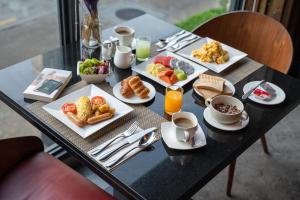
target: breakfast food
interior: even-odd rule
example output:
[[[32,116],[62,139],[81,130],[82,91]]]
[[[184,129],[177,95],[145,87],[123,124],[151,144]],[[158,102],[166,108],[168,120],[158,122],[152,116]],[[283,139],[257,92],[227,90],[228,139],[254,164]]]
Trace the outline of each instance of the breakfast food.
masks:
[[[182,60],[176,58],[172,56],[167,56],[159,55],[154,58],[154,62],[149,64],[146,68],[148,73],[166,82],[171,85],[174,84],[179,81],[185,80],[187,79],[189,75],[193,74],[195,70],[190,64]]]
[[[120,92],[123,97],[128,98],[132,97],[134,94],[134,93],[130,86],[129,87],[129,82],[128,84],[130,77],[131,79],[131,76],[127,78],[122,80],[121,83],[121,88]]]
[[[235,106],[231,105],[227,105],[223,103],[217,103],[219,104],[214,104],[213,107],[218,111],[222,113],[233,115],[237,114],[241,112],[237,107],[238,106],[233,105]]]
[[[218,77],[205,74],[200,74],[199,77],[199,81],[196,86],[199,89],[206,89],[218,92],[222,92],[223,90],[224,85],[225,81],[224,79]]]
[[[229,59],[229,55],[227,51],[223,49],[220,43],[216,41],[212,41],[206,44],[205,44],[200,48],[192,51],[192,56],[196,58],[202,62],[207,62],[211,63],[214,62],[217,64],[222,64],[228,61]]]
[[[83,122],[87,121],[87,120],[91,114],[92,112],[92,108],[90,100],[87,96],[83,96],[81,97],[80,97],[78,101],[76,103],[77,116],[78,120],[82,121]]]
[[[142,99],[143,99],[147,98],[150,91],[143,83],[139,76],[131,76],[127,78],[123,80],[122,79],[120,93],[125,98],[129,98],[135,95]]]
[[[231,89],[227,86],[225,84],[225,80],[222,78],[215,76],[204,74],[200,74],[198,79],[194,82],[193,87],[205,98],[203,99],[211,98],[215,97],[215,96],[223,94],[224,95],[232,95],[232,93]]]
[[[134,91],[135,95],[143,99],[147,97],[150,91],[147,87],[145,87],[139,76],[135,76],[131,77],[128,81],[128,83],[132,90]]]
[[[106,102],[104,98],[100,96],[95,96],[91,98],[91,100],[86,96],[81,96],[77,101],[76,103],[66,103],[62,105],[62,110],[65,115],[75,124],[79,127],[83,127],[88,124],[90,125],[98,123],[105,120],[109,119],[114,116],[115,110],[115,109],[110,107]]]
[[[103,74],[108,74],[109,72],[109,63],[103,60],[99,60],[95,58],[91,58],[93,59],[85,59],[85,60],[80,62],[79,65],[79,70],[80,74],[86,75]]]

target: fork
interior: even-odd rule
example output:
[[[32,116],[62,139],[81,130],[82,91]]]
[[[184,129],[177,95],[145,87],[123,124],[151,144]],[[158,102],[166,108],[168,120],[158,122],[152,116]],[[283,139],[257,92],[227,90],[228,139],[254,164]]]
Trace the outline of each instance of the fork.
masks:
[[[103,147],[92,152],[91,153],[92,156],[96,156],[104,150],[109,146],[115,141],[118,139],[123,138],[129,137],[130,136],[136,131],[139,126],[139,122],[135,121],[128,129],[118,136],[113,139],[104,146]]]

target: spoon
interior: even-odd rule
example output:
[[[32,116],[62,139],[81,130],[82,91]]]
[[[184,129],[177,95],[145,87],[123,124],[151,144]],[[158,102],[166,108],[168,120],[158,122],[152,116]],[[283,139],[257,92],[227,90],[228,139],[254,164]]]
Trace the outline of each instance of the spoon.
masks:
[[[120,156],[107,163],[105,166],[110,168],[112,167],[120,161],[127,155],[135,149],[139,148],[144,149],[149,146],[154,142],[155,138],[155,132],[151,132],[143,136],[140,140],[137,146],[134,147],[130,149],[126,152]]]

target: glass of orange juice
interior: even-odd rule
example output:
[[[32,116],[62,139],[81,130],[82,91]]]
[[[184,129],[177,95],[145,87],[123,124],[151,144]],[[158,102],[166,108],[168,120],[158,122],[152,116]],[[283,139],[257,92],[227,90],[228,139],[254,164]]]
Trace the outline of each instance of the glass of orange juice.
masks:
[[[170,115],[171,115],[174,113],[181,111],[182,104],[183,100],[183,88],[179,87],[181,86],[174,85],[172,85],[166,88],[165,101],[165,112]]]

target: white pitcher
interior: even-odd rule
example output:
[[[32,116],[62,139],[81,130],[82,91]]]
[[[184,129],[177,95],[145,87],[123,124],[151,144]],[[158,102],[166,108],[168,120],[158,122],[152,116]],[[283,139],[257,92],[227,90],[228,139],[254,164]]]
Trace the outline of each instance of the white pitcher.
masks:
[[[126,69],[130,67],[133,63],[135,60],[135,56],[132,52],[131,48],[126,46],[118,46],[117,45],[116,50],[114,57],[114,65],[119,68],[122,69]]]

